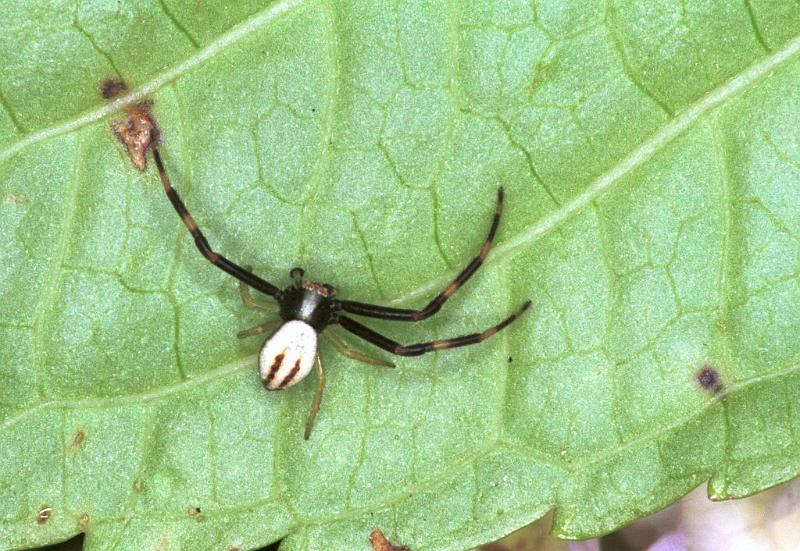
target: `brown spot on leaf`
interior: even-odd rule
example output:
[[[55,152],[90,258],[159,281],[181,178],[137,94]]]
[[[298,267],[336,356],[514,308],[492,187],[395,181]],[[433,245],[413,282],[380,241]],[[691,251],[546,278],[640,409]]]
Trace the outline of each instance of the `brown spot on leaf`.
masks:
[[[410,548],[403,546],[394,546],[378,528],[371,533],[370,538],[374,551],[411,551]]]
[[[80,525],[81,529],[85,531],[87,529],[90,519],[89,514],[85,513],[80,516],[78,520],[78,524]]]
[[[507,359],[508,364],[513,362],[513,358],[514,357],[510,356]]]
[[[723,332],[727,332],[728,330],[728,325],[727,321],[721,318],[720,318],[716,320],[716,324],[719,330]]]
[[[127,119],[110,124],[112,129],[125,146],[133,163],[139,170],[144,171],[147,165],[146,156],[148,150],[160,143],[160,133],[157,125],[150,112],[151,102],[144,102],[131,106],[126,111]]]
[[[9,194],[4,197],[3,203],[7,205],[21,205],[26,202],[26,198],[21,195]]]
[[[86,434],[83,430],[79,430],[74,436],[72,441],[69,446],[69,452],[71,453],[75,451],[84,442],[86,438]]]
[[[39,511],[36,518],[36,522],[41,525],[45,524],[50,518],[53,510],[51,506],[45,505]]]
[[[696,378],[699,384],[702,388],[715,394],[719,393],[725,388],[722,379],[721,374],[716,366],[712,364],[706,364],[697,374]]]
[[[124,80],[117,78],[110,78],[105,80],[101,83],[100,92],[101,96],[105,99],[113,99],[125,93],[128,89],[128,87]]]
[[[187,511],[188,515],[191,517],[195,518],[195,520],[200,521],[204,520],[200,507],[192,506],[190,506]]]

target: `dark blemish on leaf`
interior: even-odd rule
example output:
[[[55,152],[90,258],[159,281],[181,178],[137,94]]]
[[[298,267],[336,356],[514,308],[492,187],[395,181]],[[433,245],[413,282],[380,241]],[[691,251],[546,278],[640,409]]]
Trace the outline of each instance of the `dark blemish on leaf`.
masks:
[[[508,363],[512,363],[513,361],[513,357],[511,356],[509,356],[507,360]]]
[[[701,387],[705,390],[712,392],[716,394],[721,392],[724,388],[721,375],[717,367],[711,364],[706,364],[697,374],[696,378]]]
[[[36,522],[41,525],[45,524],[50,518],[53,510],[52,507],[45,505],[39,511],[37,515]]]
[[[377,529],[370,534],[370,540],[373,547],[374,551],[411,551],[410,548],[403,546],[395,546],[385,537],[381,530]]]
[[[203,514],[202,516],[200,507],[192,506],[190,506],[187,511],[187,512],[189,516],[194,518],[198,521],[200,521],[204,520]]]
[[[128,87],[124,80],[116,78],[105,79],[101,84],[100,91],[101,96],[105,99],[113,99],[125,93],[128,89]]]
[[[127,120],[118,121],[111,124],[112,129],[125,146],[133,163],[139,170],[144,171],[147,166],[146,155],[149,149],[160,144],[160,132],[150,110],[151,102],[146,101],[130,107],[126,110]]]
[[[73,452],[84,442],[86,438],[86,433],[82,430],[78,430],[80,431],[76,432],[71,443],[69,447],[69,452]]]

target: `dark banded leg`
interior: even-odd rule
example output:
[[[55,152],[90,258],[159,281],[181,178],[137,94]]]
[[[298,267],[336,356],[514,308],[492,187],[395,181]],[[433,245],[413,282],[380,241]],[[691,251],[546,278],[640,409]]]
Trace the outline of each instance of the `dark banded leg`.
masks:
[[[206,259],[219,268],[246,284],[267,295],[275,296],[280,294],[280,290],[270,283],[230,261],[220,254],[213,251],[208,242],[189,213],[177,192],[172,186],[167,174],[158,149],[153,149],[153,154],[164,189],[173,206],[194,238],[196,246]]]
[[[478,343],[490,337],[507,326],[520,316],[531,305],[531,301],[527,301],[519,310],[498,324],[480,333],[462,336],[454,338],[407,345],[402,345],[349,318],[341,316],[338,321],[344,329],[387,351],[400,356],[415,356],[430,352],[474,344]]]
[[[498,227],[502,211],[504,195],[504,190],[501,186],[498,190],[496,209],[489,232],[479,253],[462,271],[445,290],[430,301],[428,305],[419,310],[394,308],[352,301],[339,301],[342,310],[354,314],[376,318],[399,321],[418,321],[428,318],[440,310],[442,306],[478,269],[482,264],[490,249]]]
[[[309,440],[315,421],[315,420],[320,408],[326,379],[323,367],[319,356],[317,356],[316,360],[318,375],[318,379],[317,388],[312,403],[311,410],[306,425],[304,435],[305,440]]]

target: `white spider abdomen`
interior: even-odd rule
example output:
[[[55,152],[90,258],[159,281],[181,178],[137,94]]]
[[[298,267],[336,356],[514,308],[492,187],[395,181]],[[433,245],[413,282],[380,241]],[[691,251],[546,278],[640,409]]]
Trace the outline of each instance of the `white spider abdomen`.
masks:
[[[286,322],[264,343],[259,355],[259,369],[263,384],[268,390],[279,390],[290,387],[303,379],[313,368],[317,350],[317,333],[309,324],[298,320],[291,320]]]

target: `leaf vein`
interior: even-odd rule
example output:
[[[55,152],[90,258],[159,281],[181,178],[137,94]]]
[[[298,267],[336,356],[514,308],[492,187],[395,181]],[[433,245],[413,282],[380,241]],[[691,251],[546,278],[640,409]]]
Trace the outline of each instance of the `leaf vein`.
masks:
[[[534,243],[562,225],[588,204],[602,195],[634,170],[642,165],[670,144],[692,125],[717,108],[754,86],[781,66],[800,55],[800,36],[787,43],[785,47],[751,65],[737,75],[692,104],[611,168],[591,183],[584,191],[532,226],[494,248],[486,260],[487,264],[510,258],[523,248]],[[427,294],[453,277],[454,273],[446,273],[389,302],[393,304],[402,303],[419,296]]]
[[[70,248],[72,229],[76,214],[76,207],[81,175],[80,170],[82,142],[82,137],[78,134],[75,145],[75,160],[69,182],[70,188],[65,190],[63,222],[59,232],[60,239],[55,243],[55,248],[51,263],[47,271],[48,275],[37,301],[32,332],[33,338],[33,354],[35,370],[37,377],[36,384],[40,397],[44,398],[45,394],[42,388],[40,377],[44,367],[44,327],[63,276],[65,259]]]
[[[613,21],[616,13],[616,9],[613,4],[613,0],[606,0],[606,24],[611,44],[617,54],[621,66],[625,74],[628,78],[640,92],[650,99],[663,111],[667,114],[670,119],[674,118],[675,114],[674,110],[652,90],[646,85],[640,76],[636,74],[633,67],[621,42]]]
[[[284,0],[275,3],[223,34],[217,39],[185,61],[159,74],[136,90],[102,107],[78,117],[66,120],[58,124],[27,135],[0,150],[0,163],[12,157],[27,147],[76,130],[82,127],[103,119],[131,105],[141,101],[160,88],[199,66],[229,46],[236,43],[252,33],[258,31],[272,21],[279,18],[305,2],[303,0]]]
[[[200,48],[200,44],[185,27],[183,24],[181,24],[163,0],[159,0],[159,4],[162,11],[178,31],[187,38],[192,45],[196,50]]]

